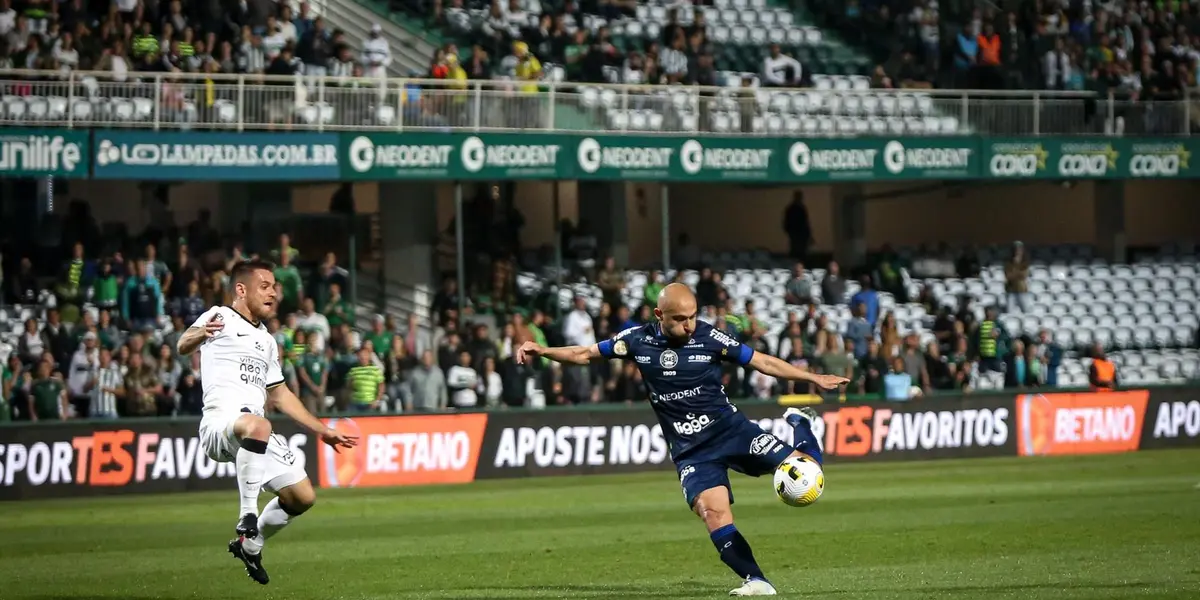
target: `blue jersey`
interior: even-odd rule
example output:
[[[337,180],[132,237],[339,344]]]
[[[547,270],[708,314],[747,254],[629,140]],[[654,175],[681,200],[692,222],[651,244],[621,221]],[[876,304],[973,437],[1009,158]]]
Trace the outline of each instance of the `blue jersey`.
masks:
[[[744,419],[730,401],[722,384],[722,361],[748,365],[755,351],[705,322],[698,322],[696,329],[686,344],[678,344],[665,337],[657,322],[627,329],[598,344],[601,356],[631,361],[636,364],[650,393],[651,402],[674,460]]]

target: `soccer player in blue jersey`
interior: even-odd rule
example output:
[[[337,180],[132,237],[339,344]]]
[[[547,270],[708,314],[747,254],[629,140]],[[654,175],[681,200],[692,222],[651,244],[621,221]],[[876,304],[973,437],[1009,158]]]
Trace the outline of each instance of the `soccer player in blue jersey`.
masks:
[[[791,447],[749,420],[729,401],[721,382],[721,361],[731,361],[781,379],[809,381],[827,390],[849,381],[842,376],[809,374],[773,356],[756,352],[709,324],[697,321],[697,302],[690,288],[675,282],[662,289],[654,312],[657,322],[627,329],[611,338],[589,347],[577,346],[547,348],[530,341],[522,344],[516,358],[523,363],[540,355],[561,363],[585,364],[596,358],[616,358],[636,363],[650,392],[650,400],[668,444],[689,506],[704,522],[722,561],[743,580],[743,584],[729,593],[734,596],[776,595],[754,559],[750,546],[733,524],[731,491],[728,468],[755,477],[771,473],[787,458],[798,455],[822,464],[822,452],[810,425],[817,415],[812,409],[788,409],[784,418],[794,429]]]

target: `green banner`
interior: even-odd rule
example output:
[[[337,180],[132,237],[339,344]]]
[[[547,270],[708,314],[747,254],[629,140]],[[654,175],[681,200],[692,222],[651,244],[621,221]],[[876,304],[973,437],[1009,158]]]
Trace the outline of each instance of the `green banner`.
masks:
[[[680,164],[680,142],[677,138],[642,136],[594,136],[580,139],[574,153],[577,167],[576,176],[580,179],[625,180],[668,180],[683,173]]]
[[[1143,178],[1178,178],[1187,179],[1200,177],[1200,172],[1189,163],[1192,152],[1198,145],[1194,140],[1100,138],[1094,139],[1047,138],[1010,138],[1004,139],[982,138],[983,167],[979,176],[984,179],[999,178],[1097,179],[1108,178],[1130,179]]]
[[[683,140],[679,150],[679,170],[673,173],[673,179],[680,181],[752,181],[766,182],[778,179],[782,171],[781,140],[776,138],[694,138]]]
[[[18,177],[22,176],[31,177],[49,176],[83,178],[88,176],[90,161],[90,132],[86,130],[52,129],[33,129],[11,128],[0,132],[0,176]]]
[[[804,182],[933,179],[967,178],[977,175],[979,162],[977,138],[964,137],[960,138],[896,138],[817,139],[793,142],[788,145],[786,178],[797,178]]]
[[[487,134],[475,135],[436,133],[395,134],[343,134],[340,146],[343,179],[377,180],[382,179],[479,179],[497,180],[516,179],[571,179],[574,173],[573,163],[576,138],[569,136],[533,134]]]

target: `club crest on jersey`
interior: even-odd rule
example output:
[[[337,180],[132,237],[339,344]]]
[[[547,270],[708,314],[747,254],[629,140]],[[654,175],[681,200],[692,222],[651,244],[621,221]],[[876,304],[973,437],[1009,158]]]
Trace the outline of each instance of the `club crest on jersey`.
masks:
[[[613,351],[615,355],[620,356],[625,356],[628,352],[628,348],[627,343],[623,340],[617,340],[613,347]]]
[[[675,351],[668,349],[661,354],[659,362],[661,367],[665,369],[672,369],[676,367],[679,361],[678,355]]]
[[[255,341],[255,346],[256,350],[261,351],[265,351],[265,349],[263,346],[260,341]]]

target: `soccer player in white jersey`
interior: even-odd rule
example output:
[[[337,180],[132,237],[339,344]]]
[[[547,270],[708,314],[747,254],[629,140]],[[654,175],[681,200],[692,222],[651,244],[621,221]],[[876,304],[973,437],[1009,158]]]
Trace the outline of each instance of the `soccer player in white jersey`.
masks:
[[[277,344],[263,323],[274,315],[278,301],[272,265],[258,260],[236,264],[231,277],[234,285],[232,306],[215,306],[199,317],[177,342],[181,356],[200,350],[204,408],[199,433],[204,452],[216,462],[235,462],[240,499],[236,538],[229,543],[228,551],[243,562],[249,576],[262,585],[270,580],[262,564],[261,553],[266,539],[277,533],[316,502],[314,488],[283,437],[272,433],[271,422],[263,416],[267,402],[336,449],[355,446],[358,440],[329,428],[308,411],[284,383]],[[263,488],[277,494],[259,514],[257,498]]]

